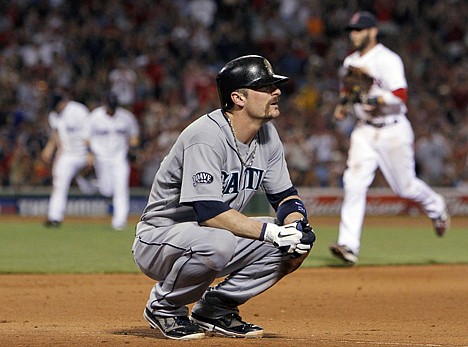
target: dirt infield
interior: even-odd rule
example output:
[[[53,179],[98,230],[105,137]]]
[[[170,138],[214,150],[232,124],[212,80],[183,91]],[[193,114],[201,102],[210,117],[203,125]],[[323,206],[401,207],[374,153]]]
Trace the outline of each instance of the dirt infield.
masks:
[[[329,268],[300,269],[263,294],[253,299],[241,308],[243,318],[265,327],[265,337],[253,340],[210,337],[199,341],[185,342],[165,340],[159,332],[149,329],[142,317],[142,313],[152,281],[141,275],[0,275],[0,295],[0,346],[174,346],[178,345],[193,346],[354,346],[468,346],[468,265],[432,266]]]

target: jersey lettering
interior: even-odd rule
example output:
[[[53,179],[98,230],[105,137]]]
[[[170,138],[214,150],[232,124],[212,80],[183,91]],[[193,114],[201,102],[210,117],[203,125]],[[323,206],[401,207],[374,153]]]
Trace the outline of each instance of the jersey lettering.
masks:
[[[239,172],[234,172],[229,174],[224,172],[223,173],[223,194],[238,194],[239,190]]]
[[[222,172],[223,186],[223,194],[238,194],[240,190],[258,190],[263,178],[264,170],[250,167],[245,169],[243,173],[242,187],[240,186],[241,182],[239,172],[232,172],[230,173]]]
[[[247,168],[244,172],[244,184],[242,188],[244,190],[257,190],[259,187],[262,180],[264,170],[259,169],[250,167],[251,168]]]
[[[92,131],[92,134],[98,136],[104,136],[109,134],[110,132],[108,130],[102,129],[96,129]]]
[[[71,133],[75,132],[80,131],[80,128],[78,127],[70,126],[66,126],[66,131],[67,133]]]

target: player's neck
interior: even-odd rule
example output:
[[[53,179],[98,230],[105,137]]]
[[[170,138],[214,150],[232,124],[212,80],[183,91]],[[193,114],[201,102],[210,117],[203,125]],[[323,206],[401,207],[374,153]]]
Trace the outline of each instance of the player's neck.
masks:
[[[371,42],[362,49],[360,50],[359,51],[360,56],[362,56],[364,55],[374,48],[378,43],[377,41],[372,41],[374,42]]]
[[[243,117],[241,113],[234,115],[228,112],[224,112],[224,114],[229,120],[233,128],[236,135],[238,141],[246,144],[250,144],[255,137],[259,129],[259,127],[253,122],[251,118],[247,117]]]
[[[59,114],[64,110],[68,102],[69,101],[62,100],[64,101],[62,101],[58,104],[56,108],[56,112]]]

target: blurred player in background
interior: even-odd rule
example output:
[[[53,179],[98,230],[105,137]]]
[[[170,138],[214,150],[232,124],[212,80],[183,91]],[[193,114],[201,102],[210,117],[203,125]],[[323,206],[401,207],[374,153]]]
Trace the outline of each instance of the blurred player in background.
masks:
[[[137,80],[137,74],[133,69],[129,67],[129,63],[127,59],[123,58],[119,58],[116,69],[111,70],[109,74],[109,81],[111,84],[111,91],[117,98],[119,105],[127,108],[135,102],[135,87]]]
[[[378,30],[375,16],[368,12],[358,12],[351,19],[346,29],[356,51],[344,59],[343,66],[344,70],[358,72],[371,77],[370,89],[365,91],[358,85],[350,86],[343,85],[341,92],[341,102],[335,109],[335,118],[342,121],[350,111],[355,115],[357,122],[351,136],[347,165],[343,178],[344,188],[344,198],[341,211],[341,220],[339,228],[338,242],[330,245],[331,253],[349,264],[355,264],[358,260],[361,232],[366,205],[366,193],[375,176],[378,167],[394,192],[398,195],[416,202],[420,205],[426,215],[432,220],[435,231],[438,236],[443,236],[449,227],[449,216],[444,198],[416,176],[413,144],[414,135],[410,122],[406,117],[407,87],[403,63],[399,56],[377,41]]]
[[[90,149],[94,157],[94,165],[96,173],[99,192],[104,196],[112,198],[113,207],[112,226],[115,230],[122,230],[127,225],[127,221],[129,210],[129,186],[130,168],[129,157],[139,144],[139,129],[137,121],[134,115],[126,109],[119,106],[115,93],[109,92],[103,105],[93,110],[90,115],[89,138]]]
[[[50,163],[53,158],[52,177],[53,183],[52,192],[49,201],[47,219],[45,225],[51,227],[57,227],[62,223],[67,203],[67,199],[69,188],[73,179],[84,167],[91,167],[92,163],[88,154],[87,145],[87,126],[89,123],[89,111],[86,106],[78,102],[70,100],[62,93],[54,93],[49,96],[49,106],[51,110],[49,117],[49,123],[51,130],[51,134],[46,145],[41,154],[42,158],[45,162]]]

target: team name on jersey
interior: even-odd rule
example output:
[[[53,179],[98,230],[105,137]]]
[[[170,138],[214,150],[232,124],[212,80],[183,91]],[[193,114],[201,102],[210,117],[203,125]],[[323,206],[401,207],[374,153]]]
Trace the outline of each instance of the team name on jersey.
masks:
[[[96,129],[92,131],[92,134],[98,136],[104,136],[110,134],[110,131],[109,131],[105,129]]]
[[[81,130],[82,129],[78,127],[68,126],[66,128],[66,132],[69,133],[77,132]]]
[[[238,194],[240,190],[258,190],[260,186],[264,174],[264,170],[256,168],[251,167],[245,169],[242,173],[238,172],[222,172],[223,194]],[[241,181],[241,175],[243,176]]]

